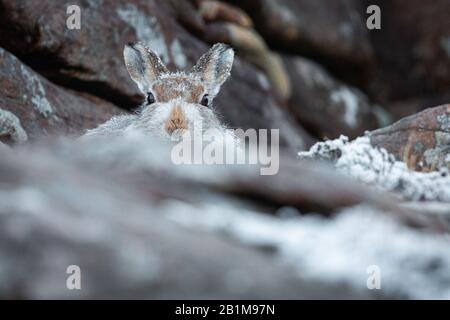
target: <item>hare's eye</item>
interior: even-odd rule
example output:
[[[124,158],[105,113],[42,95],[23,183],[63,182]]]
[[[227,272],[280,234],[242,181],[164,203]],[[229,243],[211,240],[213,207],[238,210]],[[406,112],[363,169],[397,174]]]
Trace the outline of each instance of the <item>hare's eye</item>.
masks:
[[[203,97],[202,96],[201,105],[206,106],[210,105],[209,104],[209,99],[207,94],[206,93]]]
[[[147,105],[150,105],[154,103],[155,102],[155,98],[153,94],[150,92],[148,92],[147,95]]]

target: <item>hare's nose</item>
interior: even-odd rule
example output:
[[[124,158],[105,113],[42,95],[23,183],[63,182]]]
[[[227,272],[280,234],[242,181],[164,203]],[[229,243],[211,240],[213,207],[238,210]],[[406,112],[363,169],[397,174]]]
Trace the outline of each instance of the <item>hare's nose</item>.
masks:
[[[172,135],[173,132],[177,130],[185,130],[188,128],[188,124],[186,118],[186,117],[183,111],[180,106],[175,106],[172,110],[165,124],[165,129],[168,134]]]

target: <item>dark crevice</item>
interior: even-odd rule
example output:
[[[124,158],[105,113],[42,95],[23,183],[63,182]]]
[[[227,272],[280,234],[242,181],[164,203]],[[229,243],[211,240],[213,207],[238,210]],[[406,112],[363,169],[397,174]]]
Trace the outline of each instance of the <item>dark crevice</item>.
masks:
[[[118,90],[110,87],[108,84],[100,81],[86,80],[82,80],[74,77],[58,74],[60,73],[52,73],[42,72],[41,74],[54,83],[65,88],[81,93],[85,93],[96,96],[113,104],[124,110],[133,111],[139,107],[142,102],[143,97],[139,95],[130,97],[129,95],[124,94]]]
[[[78,73],[90,76],[92,72],[80,66],[69,66],[57,53],[37,52],[33,52],[26,54],[22,54],[6,47],[5,49],[13,54],[35,72],[54,84],[76,92],[88,94],[109,102],[124,110],[133,111],[139,106],[142,101],[143,97],[139,95],[131,96],[124,93],[117,89],[113,88],[106,83],[101,81],[79,79],[70,75]]]

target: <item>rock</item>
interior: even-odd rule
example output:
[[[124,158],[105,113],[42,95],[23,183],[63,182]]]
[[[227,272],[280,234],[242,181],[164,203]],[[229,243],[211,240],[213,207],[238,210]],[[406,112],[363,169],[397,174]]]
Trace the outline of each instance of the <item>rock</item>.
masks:
[[[397,282],[389,292],[366,290],[366,259],[389,263],[396,273],[404,271],[403,265],[408,265],[408,279],[418,277],[432,281],[433,288],[443,289],[439,284],[447,278],[445,271],[433,277],[426,266],[437,259],[443,263],[440,268],[445,270],[449,260],[441,256],[442,248],[448,248],[445,238],[399,225],[383,214],[393,210],[401,218],[403,213],[382,194],[348,180],[315,163],[307,164],[294,159],[282,162],[279,176],[263,177],[251,167],[233,166],[178,166],[167,160],[171,149],[144,136],[135,135],[119,139],[80,141],[75,142],[62,140],[52,144],[34,144],[12,148],[0,157],[0,244],[0,298],[93,298],[215,298],[219,299],[258,298],[353,298],[402,297],[407,291]],[[273,211],[274,199],[278,205],[294,204],[303,208],[308,201],[333,206],[360,203],[372,203],[373,209],[350,209],[354,213],[341,218],[296,217],[291,220],[262,213]],[[335,270],[320,258],[328,256],[328,245],[338,241],[338,254],[352,270],[341,273],[311,273],[312,269]],[[66,290],[67,268],[72,265],[80,266],[82,290]],[[409,259],[422,249],[429,249],[431,253],[420,258],[420,264],[412,266]],[[395,250],[405,239],[414,239],[420,247],[408,246],[407,250]],[[387,228],[392,239],[378,243],[376,233]],[[363,245],[354,246],[354,238],[363,239]],[[361,236],[359,226],[363,225],[365,232]],[[423,224],[430,216],[418,220]],[[285,211],[296,211],[288,206]]]
[[[406,201],[418,201],[417,207],[421,213],[427,217],[435,216],[437,220],[435,224],[437,230],[444,228],[450,230],[449,218],[446,223],[440,213],[429,213],[422,204],[426,201],[430,203],[435,202],[438,208],[442,203],[442,211],[448,211],[450,200],[450,176],[448,171],[417,172],[408,168],[405,162],[397,160],[394,155],[386,151],[386,149],[373,146],[368,134],[351,141],[345,136],[332,140],[316,143],[309,151],[298,152],[301,159],[310,159],[327,161],[332,163],[337,171],[360,182],[392,193]]]
[[[291,114],[288,109],[280,105],[271,94],[269,84],[264,74],[259,72],[247,65],[236,62],[228,83],[223,86],[215,104],[220,114],[223,115],[224,122],[235,128],[241,128],[245,130],[250,128],[257,129],[278,129],[280,134],[280,145],[294,151],[306,148],[312,144],[314,140],[307,131],[302,128]]]
[[[254,30],[252,20],[244,11],[237,7],[220,1],[200,0],[197,9],[192,3],[190,10],[185,10],[183,6],[177,6],[175,1],[171,1],[172,7],[176,14],[180,21],[183,25],[194,33],[200,38],[210,44],[221,42],[231,45],[245,61],[249,62],[264,72],[271,86],[272,90],[281,100],[285,101],[290,95],[290,85],[286,70],[285,70],[278,54],[270,50],[262,37]],[[197,19],[201,19],[202,23],[202,27],[198,28],[196,23]]]
[[[436,170],[442,167],[450,167],[450,105],[444,105],[432,108],[402,119],[388,127],[376,130],[370,133],[371,144],[375,146],[384,148],[398,159],[405,162],[409,168],[419,171],[429,171]]]
[[[3,140],[9,141],[13,143],[20,143],[28,141],[28,136],[26,132],[22,127],[19,119],[12,113],[8,111],[0,109],[0,138]]]
[[[87,166],[94,162],[98,166],[94,171],[121,172],[125,167],[128,174],[132,174],[140,183],[139,189],[147,194],[157,193],[161,197],[171,197],[191,203],[202,203],[207,199],[219,199],[217,193],[236,195],[250,200],[245,208],[255,204],[255,211],[264,208],[269,212],[287,205],[298,209],[302,212],[319,212],[325,215],[333,214],[336,209],[366,203],[396,217],[406,225],[437,231],[450,230],[450,224],[438,224],[435,216],[402,209],[388,194],[373,190],[335,173],[331,168],[321,164],[301,162],[287,153],[281,153],[279,159],[275,155],[271,158],[270,167],[279,171],[272,170],[273,175],[263,175],[262,167],[267,169],[268,165],[208,165],[200,166],[195,171],[192,165],[176,165],[171,161],[163,159],[171,159],[171,148],[147,137],[124,136],[119,138],[93,141],[82,149],[65,151],[62,156],[82,161]],[[149,183],[155,179],[159,182],[156,184]]]
[[[0,82],[2,89],[0,96],[0,137],[4,142],[15,143],[25,142],[29,139],[34,139],[40,136],[53,134],[72,135],[81,134],[86,128],[92,128],[120,112],[118,108],[107,102],[97,99],[90,99],[74,94],[51,83],[18,60],[15,56],[0,48]]]
[[[56,145],[52,149],[42,146],[14,149],[0,157],[0,178],[4,183],[0,187],[0,269],[0,297],[5,299],[16,298],[40,299],[45,298],[165,298],[172,299],[215,298],[219,299],[258,298],[338,298],[376,297],[369,291],[350,287],[344,283],[317,280],[301,275],[275,255],[228,239],[221,234],[189,229],[168,218],[174,213],[192,214],[210,201],[201,185],[191,180],[193,188],[184,188],[178,183],[183,180],[181,170],[168,172],[182,180],[174,180],[164,173],[165,169],[154,167],[153,176],[148,170],[144,180],[141,171],[135,175],[128,170],[110,171],[109,163],[126,160],[122,158],[104,158],[100,155],[107,150],[114,151],[120,144],[100,145],[95,142],[78,150]],[[81,290],[66,289],[67,269],[70,265],[79,266],[81,271]],[[174,195],[186,196],[186,192],[198,196],[185,202]],[[154,160],[161,155],[156,145],[150,155]],[[216,192],[215,204],[227,199]],[[125,149],[139,151],[131,145],[122,144]],[[107,162],[94,162],[93,154]],[[192,199],[201,201],[194,205]],[[164,188],[173,184],[176,188]],[[149,166],[151,162],[140,163]],[[31,155],[34,161],[29,161]]]
[[[391,120],[388,124],[381,126],[382,127],[389,125],[403,118],[420,112],[426,109],[445,104],[450,101],[450,93],[446,94],[440,95],[434,95],[423,97],[414,97],[402,100],[398,100],[389,102],[383,105],[386,109],[390,116]]]
[[[247,0],[243,1],[231,1],[246,10],[254,20],[255,26],[272,47],[279,48],[292,54],[298,54],[316,58],[340,74],[349,78],[365,78],[369,72],[374,58],[366,26],[362,18],[364,11],[355,1],[350,0],[328,1],[302,0]],[[353,68],[356,72],[352,72],[352,76],[348,71]]]
[[[139,91],[129,77],[124,65],[122,55],[124,44],[140,39],[151,42],[166,62],[184,63],[182,55],[175,57],[178,43],[173,38],[171,19],[161,19],[162,12],[154,1],[118,1],[106,4],[98,1],[75,1],[71,3],[79,6],[81,11],[81,30],[69,30],[66,25],[66,6],[53,1],[45,1],[37,5],[33,2],[21,1],[14,2],[0,1],[2,30],[5,30],[0,37],[0,45],[13,53],[35,69],[55,82],[96,94],[125,108],[131,108],[141,101]],[[24,41],[16,41],[17,37]]]
[[[292,112],[302,125],[315,135],[321,137],[335,138],[342,134],[348,135],[354,137],[362,134],[365,130],[377,128],[378,120],[374,112],[378,107],[371,105],[368,98],[363,92],[358,89],[345,84],[331,76],[326,70],[319,65],[302,57],[284,56],[284,62],[289,74],[292,87],[294,88],[289,103]]]
[[[380,7],[382,14],[381,29],[370,33],[373,46],[377,59],[377,80],[371,91],[374,98],[382,96],[386,99],[401,100],[417,97],[425,97],[448,93],[450,84],[450,19],[447,18],[450,11],[450,2],[445,0],[439,0],[428,3],[418,0],[409,1],[397,0],[379,0],[375,1],[365,0],[366,5],[375,4]]]
[[[186,0],[172,1],[154,1],[134,0],[132,1],[117,1],[107,4],[94,1],[73,1],[81,7],[82,17],[81,30],[68,30],[65,25],[66,17],[65,8],[53,1],[44,1],[37,6],[31,2],[20,2],[0,1],[0,27],[8,26],[0,36],[0,44],[14,53],[35,69],[53,81],[79,91],[85,91],[110,101],[124,108],[135,108],[142,100],[137,88],[130,78],[123,63],[122,52],[124,44],[138,40],[146,41],[157,52],[172,70],[190,68],[205,50],[207,46],[178,25],[176,19],[176,15],[169,4],[183,4]],[[232,127],[280,129],[280,138],[284,146],[290,146],[292,150],[306,147],[313,141],[310,137],[279,104],[272,93],[265,77],[253,67],[241,59],[236,59],[231,77],[223,87],[215,103],[226,123]],[[19,43],[16,38],[25,39]]]
[[[251,28],[253,25],[251,18],[242,10],[237,7],[231,5],[224,2],[212,0],[206,0],[200,1],[199,8],[200,14],[205,21],[227,21],[245,28]]]
[[[286,71],[279,55],[271,51],[267,46],[263,39],[255,30],[246,28],[230,23],[215,22],[209,23],[207,29],[203,35],[203,39],[209,43],[223,42],[229,44],[238,52],[240,56],[245,58],[245,60],[251,63],[264,73],[270,85],[272,91],[280,99],[284,101],[288,99],[291,93],[290,83]]]

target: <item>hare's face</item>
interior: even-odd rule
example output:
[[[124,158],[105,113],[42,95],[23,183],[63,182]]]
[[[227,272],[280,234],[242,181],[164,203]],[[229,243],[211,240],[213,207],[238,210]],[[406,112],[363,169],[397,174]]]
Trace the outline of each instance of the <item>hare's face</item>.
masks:
[[[142,43],[137,43],[125,46],[124,52],[125,64],[132,78],[146,97],[145,105],[142,111],[140,125],[158,135],[170,136],[175,132],[193,129],[200,126],[203,130],[220,127],[220,123],[211,108],[212,101],[219,91],[220,87],[230,74],[234,53],[232,49],[222,44],[217,44],[201,57],[195,66],[188,72],[170,73],[157,55]]]

